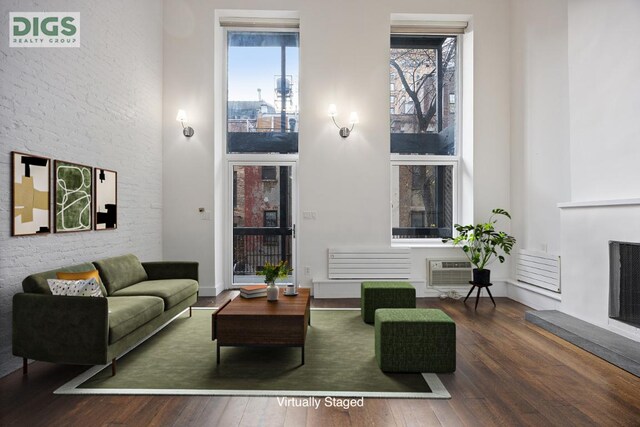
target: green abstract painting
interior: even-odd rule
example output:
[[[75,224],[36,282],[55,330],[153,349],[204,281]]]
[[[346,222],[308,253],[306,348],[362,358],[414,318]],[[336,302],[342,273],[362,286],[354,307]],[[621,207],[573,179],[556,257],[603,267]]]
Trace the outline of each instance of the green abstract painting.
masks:
[[[93,186],[92,179],[92,168],[87,166],[55,160],[55,232],[63,232],[91,230],[92,226],[92,213],[91,209],[92,203]]]

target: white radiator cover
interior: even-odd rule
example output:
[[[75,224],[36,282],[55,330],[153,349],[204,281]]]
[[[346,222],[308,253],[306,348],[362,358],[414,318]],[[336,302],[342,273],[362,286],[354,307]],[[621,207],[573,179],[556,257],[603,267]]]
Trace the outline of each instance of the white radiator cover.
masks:
[[[411,254],[409,249],[328,249],[328,279],[408,279],[411,274]]]
[[[518,281],[556,292],[560,293],[561,289],[561,259],[559,255],[522,249],[520,250],[516,259],[516,277]]]

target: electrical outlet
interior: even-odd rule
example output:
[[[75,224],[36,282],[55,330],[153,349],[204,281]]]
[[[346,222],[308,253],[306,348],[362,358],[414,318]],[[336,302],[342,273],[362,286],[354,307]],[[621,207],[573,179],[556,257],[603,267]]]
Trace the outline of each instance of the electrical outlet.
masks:
[[[308,219],[315,220],[317,216],[317,213],[314,211],[304,211],[303,214],[303,219]]]
[[[305,266],[304,269],[305,276],[310,276],[311,274],[311,267],[309,266]]]

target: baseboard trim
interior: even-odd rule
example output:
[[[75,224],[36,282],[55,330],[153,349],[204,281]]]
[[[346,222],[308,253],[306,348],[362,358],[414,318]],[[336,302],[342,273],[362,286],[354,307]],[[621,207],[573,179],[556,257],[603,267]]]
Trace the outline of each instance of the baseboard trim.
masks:
[[[314,298],[321,299],[350,298],[360,298],[360,285],[363,280],[313,280],[313,292]],[[443,287],[434,288],[427,285],[425,279],[398,279],[398,281],[406,281],[412,284],[416,289],[416,297],[420,298],[429,297],[438,297],[450,291],[455,290],[463,297],[470,291],[471,285]],[[507,296],[506,282],[503,280],[496,280],[491,290],[494,297],[502,297]],[[483,291],[481,297],[488,297],[487,291]]]
[[[313,296],[317,299],[354,298],[360,298],[360,294],[361,282],[368,279],[325,279],[323,280],[313,280]],[[426,284],[424,280],[418,279],[398,279],[393,281],[403,281],[411,283],[416,289],[416,297],[424,297],[426,292]],[[392,281],[392,279],[387,279],[379,281]]]
[[[213,297],[217,296],[218,292],[217,293],[217,288],[213,286],[204,286],[200,285],[199,290],[199,296],[202,297]]]
[[[556,293],[540,288],[522,283],[510,279],[506,281],[507,292],[506,296],[513,300],[521,303],[537,310],[559,310],[561,305],[562,298],[561,294]]]

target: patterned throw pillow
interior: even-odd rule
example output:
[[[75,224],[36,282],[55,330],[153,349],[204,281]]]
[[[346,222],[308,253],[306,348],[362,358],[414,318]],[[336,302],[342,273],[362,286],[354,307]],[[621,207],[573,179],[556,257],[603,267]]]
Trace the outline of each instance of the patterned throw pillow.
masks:
[[[98,271],[94,269],[89,271],[79,272],[56,272],[56,279],[69,280],[87,280],[93,278],[95,278],[99,285],[101,289],[103,296],[107,296],[107,292],[102,282]]]
[[[98,297],[103,297],[103,295],[99,285],[95,278],[92,278],[87,280],[71,280],[49,279],[47,281],[53,295],[79,296]]]

